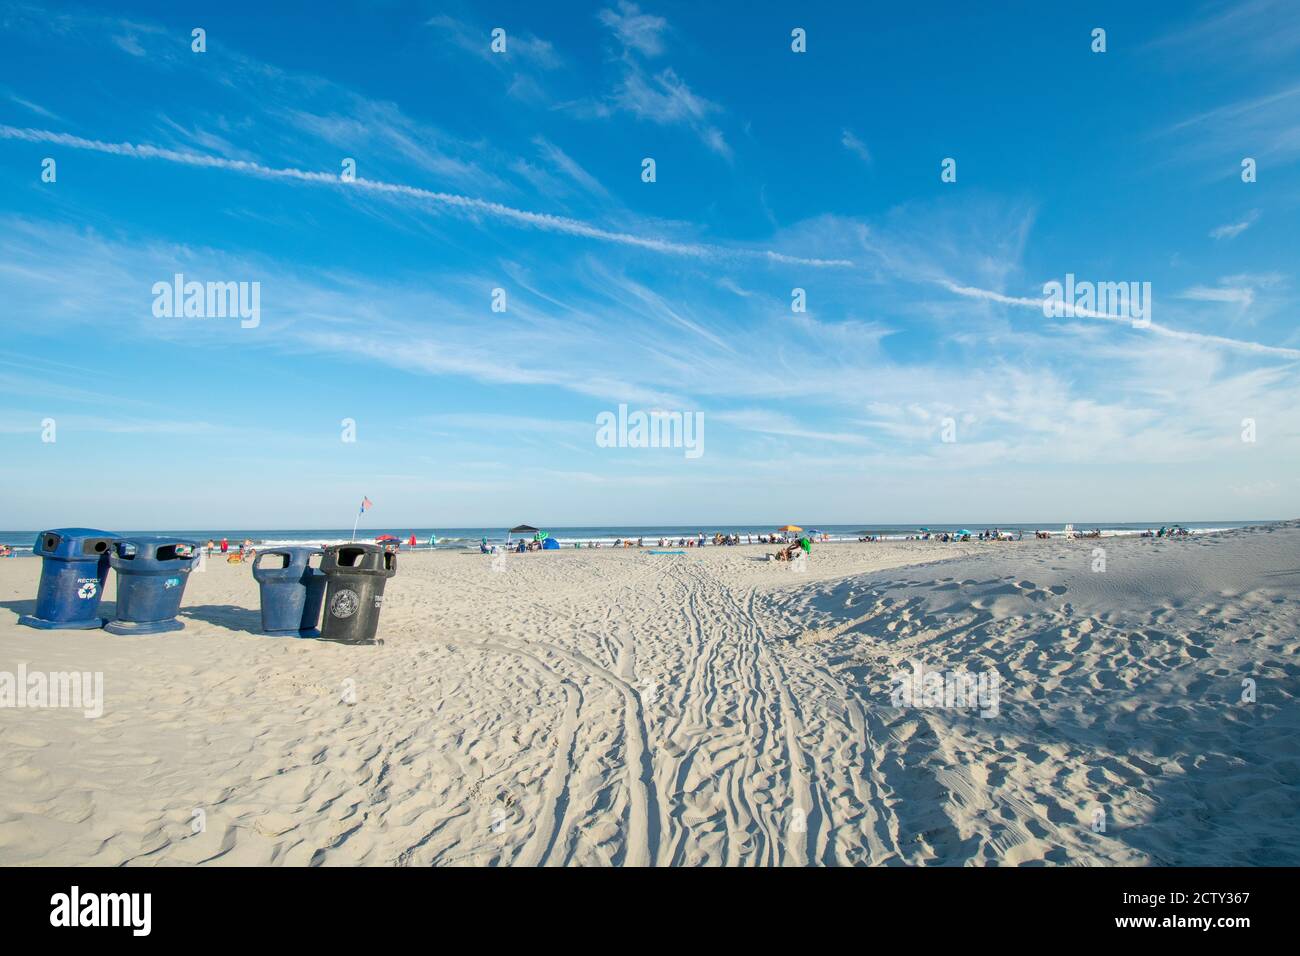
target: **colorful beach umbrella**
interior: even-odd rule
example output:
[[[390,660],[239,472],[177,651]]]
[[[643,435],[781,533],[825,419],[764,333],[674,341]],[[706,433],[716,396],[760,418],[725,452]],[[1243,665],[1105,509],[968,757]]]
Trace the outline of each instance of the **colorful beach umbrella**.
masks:
[[[792,525],[787,525],[778,528],[777,530],[783,532],[800,532],[803,530],[801,527]]]

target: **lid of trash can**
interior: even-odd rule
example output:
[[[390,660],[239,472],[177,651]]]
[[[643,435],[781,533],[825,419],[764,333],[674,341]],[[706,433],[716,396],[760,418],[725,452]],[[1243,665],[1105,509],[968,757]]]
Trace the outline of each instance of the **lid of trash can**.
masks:
[[[359,542],[334,545],[325,548],[321,566],[322,571],[333,572],[379,574],[387,573],[385,569],[385,557],[392,558],[392,553],[378,546]]]
[[[119,560],[157,563],[192,562],[199,557],[200,549],[199,543],[169,536],[151,535],[141,535],[118,539],[114,544],[112,557]]]
[[[312,546],[286,546],[265,549],[257,553],[252,566],[252,573],[255,579],[261,580],[263,576],[281,578],[289,575],[300,574],[306,569],[315,573],[317,569],[308,567],[312,558],[323,554],[324,548]]]
[[[63,558],[93,557],[107,554],[118,536],[116,533],[97,529],[81,528],[60,528],[43,531],[37,537],[33,550],[35,555]]]

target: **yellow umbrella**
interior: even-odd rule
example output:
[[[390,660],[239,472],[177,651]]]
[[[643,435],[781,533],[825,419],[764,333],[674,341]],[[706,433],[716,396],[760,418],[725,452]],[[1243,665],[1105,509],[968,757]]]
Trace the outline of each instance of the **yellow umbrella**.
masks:
[[[787,525],[777,529],[778,531],[785,532],[801,532],[803,529],[800,527],[792,525]]]

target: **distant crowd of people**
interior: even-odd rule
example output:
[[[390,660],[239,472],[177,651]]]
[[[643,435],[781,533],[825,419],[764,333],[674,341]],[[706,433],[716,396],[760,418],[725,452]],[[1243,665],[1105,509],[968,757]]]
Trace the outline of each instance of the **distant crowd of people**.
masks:
[[[634,538],[615,538],[612,543],[597,541],[578,541],[573,543],[573,548],[622,548],[667,547],[690,548],[713,546],[735,546],[743,544],[782,545],[800,547],[800,542],[829,541],[831,537],[824,533],[816,535],[806,534],[797,536],[789,533],[778,533],[764,534],[715,533],[711,538],[702,531],[693,535],[674,539],[670,537],[659,537],[648,542],[644,536]],[[501,550],[522,553],[543,549],[543,544],[540,538],[507,541],[504,546],[490,544],[484,535],[480,541],[479,549],[482,554],[496,553]]]
[[[228,563],[240,563],[253,560],[256,556],[253,540],[247,539],[239,544],[237,550],[232,550],[229,540],[223,536],[219,543],[214,539],[209,539],[206,546],[206,556],[211,556],[218,551],[221,555],[225,556]]]

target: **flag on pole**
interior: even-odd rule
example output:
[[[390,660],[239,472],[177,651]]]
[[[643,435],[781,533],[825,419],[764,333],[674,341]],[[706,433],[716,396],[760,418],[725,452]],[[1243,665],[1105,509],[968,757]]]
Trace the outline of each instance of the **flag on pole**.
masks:
[[[352,536],[352,540],[355,541],[357,527],[361,516],[365,513],[367,509],[373,507],[373,504],[368,497],[364,496],[356,517],[354,520],[354,527]]]

